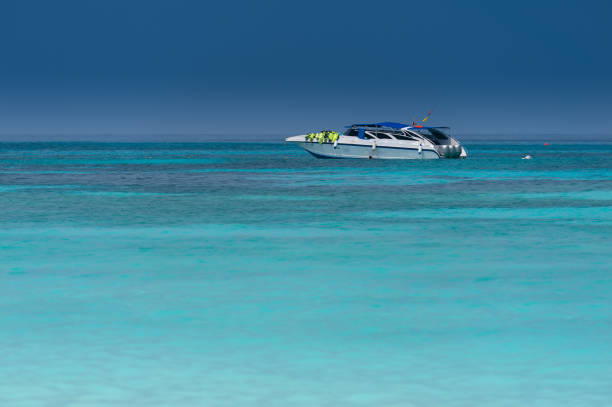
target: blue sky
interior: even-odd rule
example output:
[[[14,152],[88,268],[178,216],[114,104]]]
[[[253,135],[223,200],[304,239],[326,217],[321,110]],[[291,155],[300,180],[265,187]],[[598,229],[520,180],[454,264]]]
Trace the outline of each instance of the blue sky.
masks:
[[[612,6],[606,1],[456,1],[298,2],[276,1],[246,2],[72,0],[66,1],[4,1],[0,3],[0,134],[67,134],[78,135],[123,134],[167,134],[169,139],[178,134],[269,134],[288,135],[313,129],[336,128],[353,122],[420,119],[433,107],[432,124],[451,125],[457,134],[612,134],[612,24]]]

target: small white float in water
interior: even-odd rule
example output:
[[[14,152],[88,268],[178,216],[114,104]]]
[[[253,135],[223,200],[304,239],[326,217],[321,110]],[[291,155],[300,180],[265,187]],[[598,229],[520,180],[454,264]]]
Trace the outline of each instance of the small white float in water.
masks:
[[[526,156],[522,157],[523,160],[527,160],[532,159],[532,156],[530,155],[524,155]]]

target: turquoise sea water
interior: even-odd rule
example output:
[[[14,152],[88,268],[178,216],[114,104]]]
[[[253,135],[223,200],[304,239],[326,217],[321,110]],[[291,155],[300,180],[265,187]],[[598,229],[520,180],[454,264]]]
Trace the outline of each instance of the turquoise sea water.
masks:
[[[294,146],[278,144],[180,144],[0,143],[0,406],[20,406],[608,406],[612,404],[612,244],[612,145],[468,144],[470,159],[425,161],[316,160]],[[534,160],[520,160],[528,152]]]

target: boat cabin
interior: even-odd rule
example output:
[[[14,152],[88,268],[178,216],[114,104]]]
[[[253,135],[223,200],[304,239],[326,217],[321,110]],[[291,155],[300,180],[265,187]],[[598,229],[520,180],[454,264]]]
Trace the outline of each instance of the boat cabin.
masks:
[[[417,141],[425,139],[435,145],[444,145],[451,144],[450,131],[450,127],[430,127],[412,126],[404,124],[391,122],[381,122],[383,123],[365,124],[355,124],[348,126],[343,135],[351,137],[357,137],[361,139],[391,139],[413,141]]]

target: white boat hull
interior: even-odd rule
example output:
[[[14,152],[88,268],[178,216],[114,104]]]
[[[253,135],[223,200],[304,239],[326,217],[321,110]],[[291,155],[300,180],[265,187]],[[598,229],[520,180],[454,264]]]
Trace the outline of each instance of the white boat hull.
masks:
[[[412,147],[388,147],[379,145],[374,148],[370,145],[362,145],[338,143],[335,145],[331,143],[301,142],[297,142],[300,146],[313,155],[319,158],[344,158],[399,159],[439,159],[440,157],[435,150],[421,149],[420,152],[418,146]]]
[[[295,143],[316,157],[321,158],[350,158],[373,159],[429,159],[452,158],[465,158],[468,152],[455,140],[449,137],[451,143],[444,145],[436,145],[427,140],[400,140],[395,138],[381,139],[362,139],[357,137],[341,135],[333,142],[329,140],[321,143],[317,141],[309,141],[305,134],[287,138],[286,142]]]

